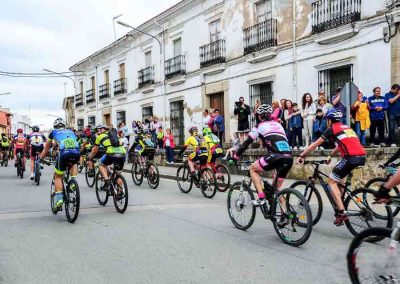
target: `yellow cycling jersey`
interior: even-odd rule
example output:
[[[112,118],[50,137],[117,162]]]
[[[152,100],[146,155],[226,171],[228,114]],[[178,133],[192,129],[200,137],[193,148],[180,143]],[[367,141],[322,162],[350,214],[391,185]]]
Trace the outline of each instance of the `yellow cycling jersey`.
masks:
[[[5,147],[9,147],[10,146],[10,142],[9,142],[8,138],[0,138],[1,140],[0,139],[1,145],[1,146]]]
[[[107,131],[106,133],[103,133],[97,136],[95,143],[96,146],[104,146],[106,149],[106,154],[126,154],[126,149],[122,146],[117,147],[113,147],[111,144],[111,142],[108,136],[108,135]],[[120,138],[120,142],[121,146],[123,144]]]
[[[186,147],[190,146],[194,149],[196,149],[199,145],[200,147],[200,141],[197,137],[193,136],[191,136],[185,141],[184,146]]]

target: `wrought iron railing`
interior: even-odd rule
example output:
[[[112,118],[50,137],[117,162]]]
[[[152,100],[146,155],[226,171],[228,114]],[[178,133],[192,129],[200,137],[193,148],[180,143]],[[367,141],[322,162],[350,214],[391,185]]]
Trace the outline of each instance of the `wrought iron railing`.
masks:
[[[127,92],[127,82],[126,78],[121,78],[119,79],[114,81],[114,95],[117,95],[122,94]]]
[[[138,71],[138,82],[139,88],[149,84],[153,84],[154,82],[154,68],[155,67],[151,66],[144,69]]]
[[[320,0],[312,3],[312,33],[314,34],[318,33],[350,23],[361,20],[361,0]]]
[[[95,102],[95,90],[93,89],[86,91],[86,104],[87,104]]]
[[[186,68],[185,57],[184,55],[180,55],[165,61],[165,77],[168,79],[178,75],[184,75],[186,72]]]
[[[200,64],[201,68],[210,66],[215,64],[224,63],[226,59],[225,40],[221,39],[205,45],[204,45],[200,47]]]
[[[75,96],[75,107],[78,107],[83,106],[83,94],[81,93],[76,95]]]
[[[244,44],[244,55],[251,53],[262,50],[269,47],[277,45],[277,19],[270,19],[263,22],[261,22],[251,27],[247,28],[243,30]]]
[[[99,100],[101,100],[105,99],[110,98],[110,84],[108,83],[100,86],[99,87]]]

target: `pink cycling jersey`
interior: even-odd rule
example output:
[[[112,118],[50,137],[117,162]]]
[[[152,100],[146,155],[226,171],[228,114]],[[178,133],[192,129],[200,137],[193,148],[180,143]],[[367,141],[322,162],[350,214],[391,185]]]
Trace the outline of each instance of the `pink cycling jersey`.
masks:
[[[263,142],[264,147],[270,152],[286,154],[290,154],[291,152],[286,135],[285,131],[280,123],[275,121],[265,121],[262,122],[252,129],[249,135],[253,140],[260,138]]]

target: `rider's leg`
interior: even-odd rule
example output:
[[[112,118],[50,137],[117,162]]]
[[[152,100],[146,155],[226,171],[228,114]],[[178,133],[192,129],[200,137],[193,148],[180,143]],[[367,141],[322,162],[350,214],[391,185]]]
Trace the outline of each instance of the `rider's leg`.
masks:
[[[70,168],[70,172],[71,178],[76,179],[78,171],[78,167],[77,164],[73,164]]]
[[[190,171],[192,174],[195,170],[194,162],[190,159],[188,161],[189,169],[190,167]]]
[[[63,177],[64,173],[56,170],[56,171],[54,175],[54,179],[55,197],[55,206],[56,208],[62,206],[63,202]]]
[[[260,174],[263,170],[261,165],[260,164],[259,160],[258,160],[251,165],[250,170],[250,175],[253,182],[257,191],[259,199],[265,199],[265,194],[263,190],[263,186],[261,176],[260,178]]]
[[[344,205],[342,199],[342,195],[338,185],[339,182],[330,178],[329,177],[328,184],[330,187],[331,191],[331,195],[333,198],[336,204],[337,208],[339,212],[344,212]]]

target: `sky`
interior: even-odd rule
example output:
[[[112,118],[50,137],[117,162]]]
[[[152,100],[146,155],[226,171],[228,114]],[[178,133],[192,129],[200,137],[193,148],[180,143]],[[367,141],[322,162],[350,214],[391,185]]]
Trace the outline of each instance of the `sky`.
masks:
[[[70,66],[114,41],[113,17],[123,13],[119,19],[133,26],[138,26],[178,2],[180,0],[1,0],[0,17],[0,71],[42,73],[44,68],[60,72],[67,72]],[[54,116],[65,116],[62,107],[62,102],[65,95],[69,96],[74,94],[73,83],[69,78],[17,78],[0,76],[0,93],[11,92],[11,95],[0,96],[0,106],[10,108],[11,112],[31,116],[33,126],[38,124],[42,128],[49,128],[54,120]],[[130,30],[126,28],[116,24],[116,35],[118,39]]]

